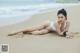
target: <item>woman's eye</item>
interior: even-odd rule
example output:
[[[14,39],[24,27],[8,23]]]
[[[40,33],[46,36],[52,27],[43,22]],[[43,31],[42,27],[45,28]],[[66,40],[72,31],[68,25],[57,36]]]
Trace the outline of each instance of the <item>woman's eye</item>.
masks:
[[[64,17],[60,17],[58,18],[62,18]]]
[[[63,16],[60,17],[63,18]]]
[[[62,18],[64,17],[59,17]]]

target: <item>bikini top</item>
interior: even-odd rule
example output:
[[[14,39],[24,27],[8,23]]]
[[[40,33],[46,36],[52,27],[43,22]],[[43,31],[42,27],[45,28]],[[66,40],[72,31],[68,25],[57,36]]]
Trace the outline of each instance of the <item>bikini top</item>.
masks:
[[[56,31],[56,25],[57,21],[55,22],[51,21],[50,24],[50,28],[51,26],[52,30]],[[63,28],[64,29],[65,29],[67,24],[67,22],[66,20]]]

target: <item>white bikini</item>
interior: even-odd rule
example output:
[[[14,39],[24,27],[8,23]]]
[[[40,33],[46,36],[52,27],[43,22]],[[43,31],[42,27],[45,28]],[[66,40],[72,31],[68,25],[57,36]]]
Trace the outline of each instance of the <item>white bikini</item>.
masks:
[[[55,22],[51,21],[50,24],[50,28],[53,30],[51,31],[56,31],[56,27]]]
[[[51,31],[56,31],[56,22],[51,21],[50,24],[50,28],[53,30]],[[66,27],[66,23],[65,21],[64,30]]]

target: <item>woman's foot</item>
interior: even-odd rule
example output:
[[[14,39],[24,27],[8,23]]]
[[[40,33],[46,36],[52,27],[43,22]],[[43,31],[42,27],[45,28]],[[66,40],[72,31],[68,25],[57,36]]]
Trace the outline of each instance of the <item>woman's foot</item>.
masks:
[[[11,33],[13,34],[8,34],[8,36],[12,36],[18,34],[19,33],[28,34],[30,32],[28,31],[18,31],[20,32]]]
[[[12,36],[18,34],[16,33],[11,33],[13,34],[8,34],[8,36]]]

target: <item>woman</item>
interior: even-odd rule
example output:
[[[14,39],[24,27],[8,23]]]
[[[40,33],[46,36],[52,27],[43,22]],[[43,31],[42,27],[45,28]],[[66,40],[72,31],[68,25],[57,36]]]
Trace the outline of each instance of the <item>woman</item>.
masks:
[[[67,13],[65,9],[60,9],[57,14],[57,18],[56,22],[52,21],[49,21],[45,22],[42,24],[38,26],[30,28],[17,32],[10,34],[7,36],[17,35],[15,34],[21,33],[25,34],[28,33],[37,35],[40,34],[38,35],[45,34],[51,32],[55,32],[59,35],[62,36],[67,37],[67,33],[69,29],[70,23],[67,18]]]

